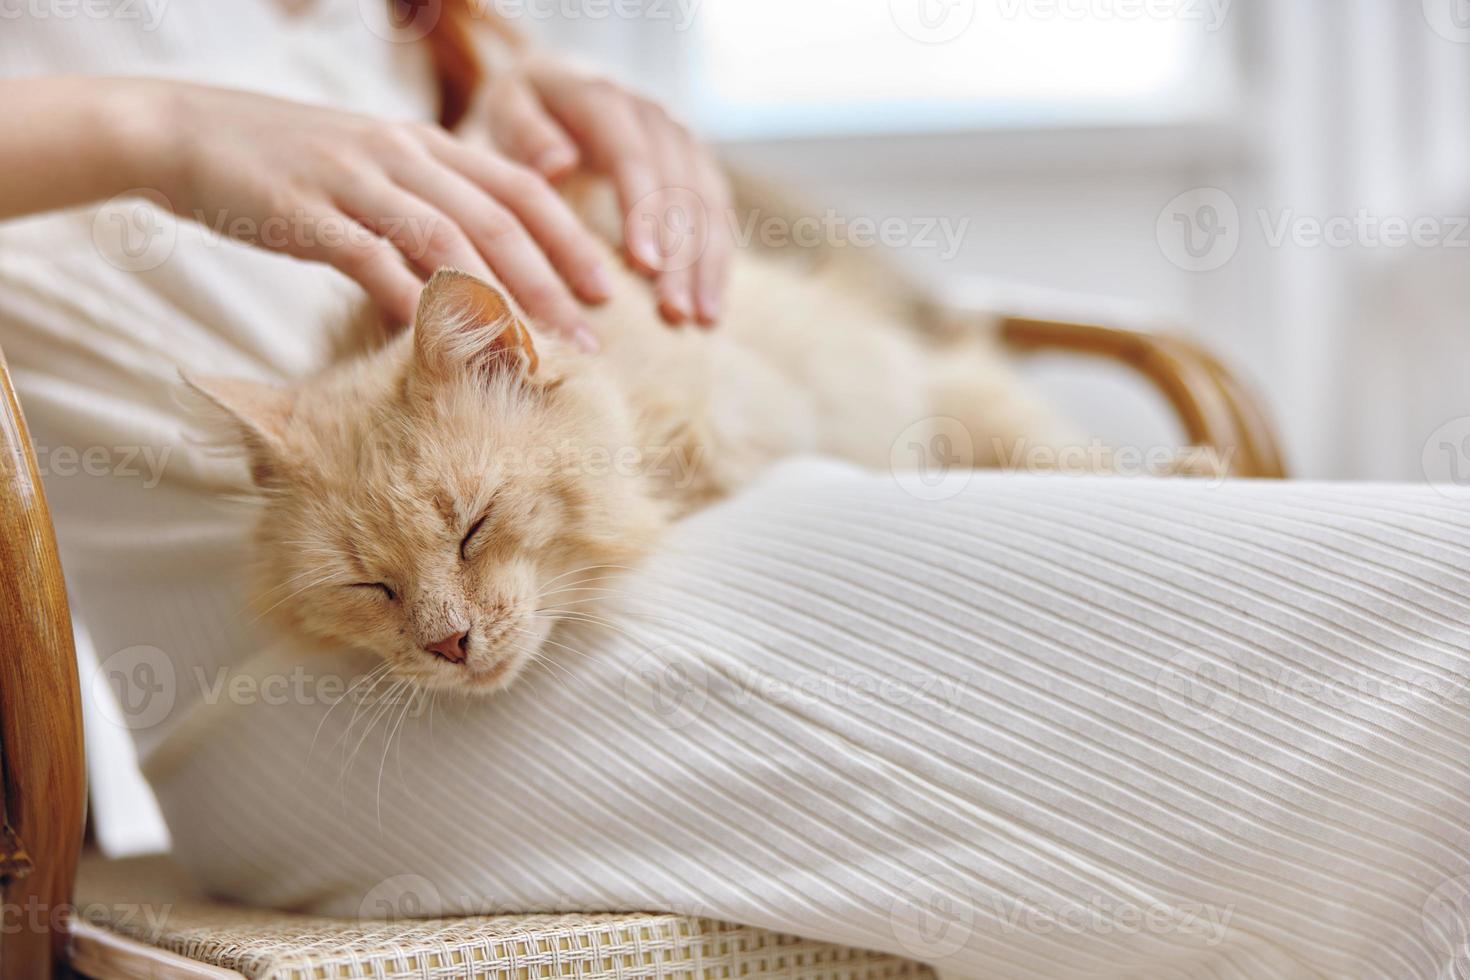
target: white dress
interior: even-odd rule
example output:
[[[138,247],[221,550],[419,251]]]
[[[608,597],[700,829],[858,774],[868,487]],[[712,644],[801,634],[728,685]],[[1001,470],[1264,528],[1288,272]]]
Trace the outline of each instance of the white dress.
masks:
[[[905,481],[825,463],[790,463],[741,496],[684,524],[649,569],[627,582],[612,629],[584,626],[559,634],[546,664],[505,696],[476,701],[340,697],[370,664],[351,654],[305,661],[242,613],[240,574],[250,514],[219,502],[244,482],[239,464],[200,452],[172,392],[176,368],[290,379],[324,359],[323,330],[355,295],[337,274],[213,240],[196,228],[116,205],[0,227],[0,337],[40,449],[74,599],[104,663],[86,682],[114,686],[122,704],[107,719],[133,734],[183,860],[212,892],[248,902],[350,914],[643,909],[696,913],[920,958],[972,977],[1439,978],[1466,952],[1470,881],[1470,511],[1430,488],[975,477],[941,499]],[[0,34],[0,71],[163,71],[397,115],[427,116],[432,96],[421,54],[363,32],[351,3],[329,4],[303,22],[240,2],[167,5],[161,22],[9,20]]]

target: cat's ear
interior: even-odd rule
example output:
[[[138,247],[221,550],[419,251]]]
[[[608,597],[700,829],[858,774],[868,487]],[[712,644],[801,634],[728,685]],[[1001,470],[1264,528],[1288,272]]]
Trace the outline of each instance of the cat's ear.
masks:
[[[510,299],[497,287],[473,276],[450,269],[440,269],[424,287],[415,319],[415,361],[420,368],[442,377],[470,371],[488,377],[505,371],[522,378],[534,378],[541,364],[529,330],[518,317]]]
[[[246,452],[254,482],[264,489],[278,482],[286,465],[287,457],[284,434],[293,409],[293,396],[289,391],[266,384],[242,379],[207,376],[180,375],[186,386],[227,419]]]

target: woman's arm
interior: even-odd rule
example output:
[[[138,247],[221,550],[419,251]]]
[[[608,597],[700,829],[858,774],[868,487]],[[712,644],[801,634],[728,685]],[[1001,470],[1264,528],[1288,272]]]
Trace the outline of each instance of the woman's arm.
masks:
[[[130,85],[107,85],[100,79],[80,77],[0,80],[0,104],[4,104],[7,138],[0,142],[0,212],[1,219],[68,207],[114,196],[140,184],[136,161],[149,153],[141,145],[151,129],[144,121],[145,106],[139,104]]]
[[[442,265],[500,279],[538,321],[593,348],[595,340],[570,287],[587,302],[606,299],[611,286],[594,239],[540,174],[493,151],[468,147],[434,125],[388,121],[240,92],[158,80],[49,77],[0,81],[0,104],[6,105],[7,137],[0,146],[0,219],[91,202],[136,189],[162,195],[174,212],[260,247],[331,265],[360,283],[392,320],[411,322],[422,280]]]

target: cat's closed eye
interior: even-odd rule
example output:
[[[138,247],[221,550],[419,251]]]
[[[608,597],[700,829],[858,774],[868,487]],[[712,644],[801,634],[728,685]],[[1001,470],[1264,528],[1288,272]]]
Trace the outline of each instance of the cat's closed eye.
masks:
[[[381,590],[384,595],[391,601],[396,600],[397,596],[393,589],[385,583],[379,582],[374,583],[357,583],[348,587],[356,589],[374,589]]]
[[[463,538],[460,544],[459,551],[461,559],[468,560],[468,549],[473,539],[488,520],[489,514],[487,513],[477,520],[469,529]]]

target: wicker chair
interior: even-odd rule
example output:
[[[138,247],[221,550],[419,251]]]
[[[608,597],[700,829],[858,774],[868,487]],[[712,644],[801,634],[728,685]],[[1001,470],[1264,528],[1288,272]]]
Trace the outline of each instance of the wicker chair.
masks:
[[[22,415],[0,355],[0,711],[0,828],[0,875],[6,919],[0,932],[0,980],[34,980],[72,970],[93,978],[245,977],[275,980],[338,978],[576,977],[580,980],[719,977],[866,980],[930,976],[930,969],[912,961],[705,919],[665,914],[518,916],[372,922],[330,919],[234,907],[203,900],[167,862],[86,862],[78,880],[86,791],[79,687],[68,606],[49,513]],[[1237,476],[1271,478],[1285,475],[1270,429],[1252,400],[1217,362],[1188,341],[1053,320],[1013,317],[1000,320],[1000,334],[1017,351],[1065,350],[1128,363],[1161,390],[1178,415],[1192,444],[1215,448]]]

